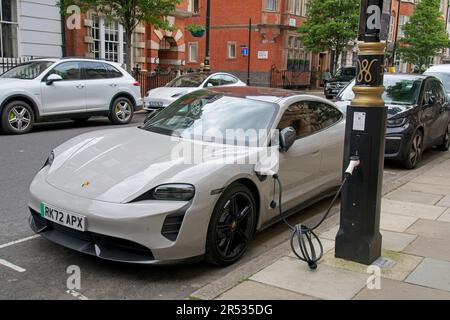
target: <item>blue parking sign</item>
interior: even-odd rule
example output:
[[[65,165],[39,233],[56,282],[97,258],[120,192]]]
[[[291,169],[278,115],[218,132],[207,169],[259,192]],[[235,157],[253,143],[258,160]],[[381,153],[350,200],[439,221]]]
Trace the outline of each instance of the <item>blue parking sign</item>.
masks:
[[[249,55],[249,51],[248,47],[243,47],[241,51],[241,53],[243,57],[247,57]]]

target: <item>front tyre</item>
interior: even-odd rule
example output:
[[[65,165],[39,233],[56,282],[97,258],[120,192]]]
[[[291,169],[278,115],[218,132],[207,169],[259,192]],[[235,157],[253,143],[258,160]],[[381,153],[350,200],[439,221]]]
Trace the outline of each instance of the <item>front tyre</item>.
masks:
[[[1,121],[2,127],[4,132],[8,134],[23,134],[27,133],[32,130],[34,124],[35,118],[34,112],[30,105],[23,101],[12,101],[5,106],[1,115]]]
[[[421,158],[423,151],[423,136],[421,132],[417,131],[413,136],[413,137],[409,143],[406,158],[403,162],[403,166],[407,169],[412,169],[416,168]]]
[[[448,151],[450,147],[450,123],[449,123],[446,128],[446,131],[443,138],[443,142],[438,146],[438,149],[442,151]]]
[[[111,111],[109,117],[110,121],[114,124],[121,125],[130,123],[132,119],[134,114],[134,110],[132,102],[128,98],[124,97],[118,97],[113,101]]]
[[[248,246],[249,241],[253,237],[255,230],[257,217],[256,204],[253,196],[250,190],[240,183],[234,183],[223,194],[217,203],[212,215],[209,226],[208,231],[206,247],[206,261],[219,266],[224,266],[232,264],[241,258]]]

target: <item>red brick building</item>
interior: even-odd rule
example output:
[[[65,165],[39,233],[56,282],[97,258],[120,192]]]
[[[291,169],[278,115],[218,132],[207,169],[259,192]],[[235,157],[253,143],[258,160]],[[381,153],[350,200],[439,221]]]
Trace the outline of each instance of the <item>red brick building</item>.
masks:
[[[313,74],[313,78],[320,74],[319,70],[326,69],[329,64],[328,53],[313,55],[303,49],[296,30],[305,21],[307,0],[229,0],[225,1],[211,0],[210,55],[210,63],[212,71],[222,71],[234,73],[244,81],[247,80],[248,57],[242,54],[242,47],[249,47],[249,19],[252,19],[251,32],[251,47],[250,58],[251,84],[264,86],[275,85],[309,85],[311,81],[310,69],[317,70],[317,74]],[[133,36],[133,65],[138,64],[141,69],[146,70],[200,69],[205,59],[206,36],[196,38],[186,28],[190,25],[206,25],[206,10],[207,0],[185,0],[168,19],[174,27],[173,31],[157,30],[150,25],[137,27]],[[68,56],[79,56],[103,59],[124,63],[124,45],[123,28],[117,23],[109,23],[92,11],[82,16],[82,27],[78,30],[66,30],[66,51]]]

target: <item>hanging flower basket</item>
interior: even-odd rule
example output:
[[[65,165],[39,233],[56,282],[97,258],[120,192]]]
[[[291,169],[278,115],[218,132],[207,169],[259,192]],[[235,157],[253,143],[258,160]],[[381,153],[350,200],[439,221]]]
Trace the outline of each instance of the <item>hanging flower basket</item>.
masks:
[[[191,34],[193,37],[197,37],[198,38],[203,37],[204,33],[205,33],[205,29],[203,26],[199,25],[189,25],[187,28],[187,29]]]

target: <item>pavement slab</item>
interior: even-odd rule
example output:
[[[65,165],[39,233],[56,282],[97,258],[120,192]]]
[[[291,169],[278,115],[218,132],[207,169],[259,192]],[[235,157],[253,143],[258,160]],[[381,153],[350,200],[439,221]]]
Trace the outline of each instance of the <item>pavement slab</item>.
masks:
[[[434,205],[441,200],[444,196],[429,193],[417,192],[409,190],[402,189],[398,189],[386,195],[385,198],[393,200],[423,204]]]
[[[259,272],[250,278],[252,280],[287,290],[293,291],[305,295],[316,297],[323,299],[346,300],[353,298],[366,284],[368,275],[331,267],[321,263],[316,271],[311,271],[307,265],[289,257],[284,257],[270,266]]]
[[[450,187],[450,179],[447,178],[449,177],[439,177],[433,176],[421,175],[412,180],[413,183],[432,184],[430,185],[445,186]],[[447,168],[447,170],[450,170],[450,168]]]
[[[421,257],[414,256],[396,252],[386,250],[382,250],[382,257],[393,265],[386,268],[382,268],[382,277],[401,281],[405,279],[417,266],[422,261]],[[338,268],[363,274],[368,274],[368,266],[354,262],[336,258],[334,257],[334,253],[327,253],[323,259],[323,263],[331,267]]]
[[[388,279],[381,279],[381,289],[377,290],[372,290],[365,288],[359,293],[356,295],[355,300],[450,300],[450,292],[438,290],[394,280]]]
[[[400,252],[404,250],[409,244],[415,240],[417,236],[408,234],[389,231],[385,230],[381,230],[382,238],[382,245],[383,249],[393,251]]]
[[[320,238],[326,239],[330,240],[335,241],[336,235],[339,230],[340,225],[337,225],[320,234]]]
[[[414,272],[410,274],[406,280],[406,282],[419,285],[442,290],[450,292],[450,262],[429,258],[425,258],[422,262],[416,269]]]
[[[445,240],[450,241],[450,222],[439,221],[435,221],[420,219],[415,223],[411,227],[407,229],[406,233],[419,235],[419,236],[431,238],[441,239]]]
[[[425,193],[438,195],[445,196],[449,194],[450,194],[450,186],[435,185],[420,183],[413,182],[409,182],[398,189],[401,190],[406,190]]]
[[[384,198],[382,201],[382,212],[401,215],[409,216],[419,218],[434,220],[441,216],[446,210],[447,208],[423,204],[411,203],[387,199]]]
[[[438,221],[449,222],[450,222],[450,209],[449,209],[445,212],[444,213],[444,214],[438,218]]]
[[[403,232],[407,229],[418,220],[417,218],[413,217],[406,216],[386,213],[382,213],[381,216],[380,224],[380,228],[384,230],[399,232]]]
[[[278,288],[261,283],[253,281],[244,281],[235,287],[226,292],[220,296],[217,300],[318,300],[312,297],[295,292],[283,289]]]
[[[448,240],[437,239],[433,238],[418,237],[415,241],[410,244],[403,252],[419,256],[437,259],[443,260],[450,261],[450,251],[449,244]]]
[[[450,195],[447,195],[436,204],[437,206],[446,207],[450,207]]]

